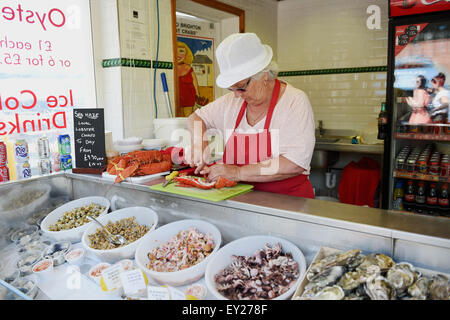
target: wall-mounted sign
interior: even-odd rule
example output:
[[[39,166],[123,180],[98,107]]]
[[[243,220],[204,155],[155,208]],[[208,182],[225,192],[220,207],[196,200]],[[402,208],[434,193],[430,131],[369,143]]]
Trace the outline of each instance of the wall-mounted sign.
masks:
[[[76,167],[86,169],[103,169],[106,165],[105,142],[104,117],[104,109],[96,108],[94,109],[74,109],[73,113],[74,133]]]
[[[49,138],[51,151],[57,151],[57,135],[73,133],[72,114],[73,108],[96,107],[95,87],[90,10],[89,1],[77,0],[54,1],[50,0],[1,0],[0,5],[0,139],[7,140],[26,139],[30,147],[30,165],[36,169],[38,160],[36,142],[38,138],[44,135]]]
[[[450,0],[390,0],[390,16],[392,17],[409,15],[413,15],[432,12],[450,10]]]

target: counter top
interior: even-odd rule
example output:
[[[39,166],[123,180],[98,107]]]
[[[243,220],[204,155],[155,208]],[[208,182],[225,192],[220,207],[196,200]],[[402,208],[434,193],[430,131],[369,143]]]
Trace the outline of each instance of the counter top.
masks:
[[[384,150],[384,144],[376,144],[372,145],[368,144],[352,144],[350,140],[344,139],[340,139],[339,141],[331,143],[329,142],[316,142],[315,146],[315,150],[322,150],[342,152],[351,152],[371,154],[383,154]]]

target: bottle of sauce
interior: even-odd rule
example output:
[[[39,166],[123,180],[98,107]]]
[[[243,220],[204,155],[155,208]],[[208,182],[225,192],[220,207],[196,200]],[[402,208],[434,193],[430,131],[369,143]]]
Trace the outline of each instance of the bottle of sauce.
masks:
[[[411,212],[414,211],[415,205],[415,189],[413,180],[408,180],[405,193],[404,196],[404,202],[403,200],[404,209]]]
[[[419,213],[424,213],[425,209],[426,197],[425,183],[422,181],[421,180],[418,184],[418,187],[417,192],[415,196],[416,208],[416,212]]]
[[[450,210],[449,208],[448,183],[444,183],[441,187],[441,190],[438,199],[438,203],[440,214],[440,215],[445,216],[449,216],[449,212]]]
[[[426,203],[428,214],[432,215],[436,215],[438,213],[437,202],[438,204],[437,192],[436,183],[431,183],[429,187],[428,193],[426,199]]]

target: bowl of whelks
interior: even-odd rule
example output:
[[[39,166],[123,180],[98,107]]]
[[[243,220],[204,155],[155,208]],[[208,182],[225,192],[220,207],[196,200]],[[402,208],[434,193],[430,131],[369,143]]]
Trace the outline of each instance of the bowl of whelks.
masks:
[[[92,222],[87,218],[88,214],[97,218],[107,214],[110,207],[110,203],[108,199],[104,197],[94,196],[92,197],[86,197],[71,201],[61,206],[49,213],[45,219],[41,223],[41,229],[45,235],[57,241],[69,241],[73,243],[79,242],[84,232]]]
[[[192,283],[203,277],[207,264],[210,260],[217,252],[221,244],[221,234],[217,227],[210,223],[205,221],[192,219],[186,219],[167,224],[155,230],[147,237],[141,241],[136,251],[135,257],[135,261],[139,268],[140,268],[155,281],[161,284],[175,286],[180,286]]]
[[[117,210],[107,215],[101,217],[97,220],[102,224],[113,234],[118,234],[123,236],[128,241],[123,245],[118,246],[108,241],[101,227],[97,224],[90,225],[85,231],[81,240],[83,246],[87,252],[95,255],[103,261],[113,263],[119,260],[133,258],[136,250],[140,242],[150,235],[156,229],[158,222],[158,214],[153,210],[146,207],[129,207],[123,209]]]
[[[8,189],[5,194],[1,194],[0,199],[0,219],[9,223],[28,219],[34,213],[49,202],[51,188],[50,185],[44,184],[31,183],[31,184],[23,186],[21,185]]]
[[[209,261],[205,273],[205,281],[208,289],[218,300],[286,300],[292,296],[306,271],[306,260],[299,248],[289,241],[278,237],[261,235],[262,236],[251,236],[238,239],[229,243],[219,250],[215,256]]]

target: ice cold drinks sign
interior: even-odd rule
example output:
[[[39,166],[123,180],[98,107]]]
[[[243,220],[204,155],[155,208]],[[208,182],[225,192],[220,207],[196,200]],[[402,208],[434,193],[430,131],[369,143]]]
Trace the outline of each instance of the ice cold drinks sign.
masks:
[[[56,1],[52,0],[1,0],[0,6],[0,136],[31,135],[52,132],[56,134],[72,131],[72,108],[95,107],[96,103],[89,1],[77,0]]]

